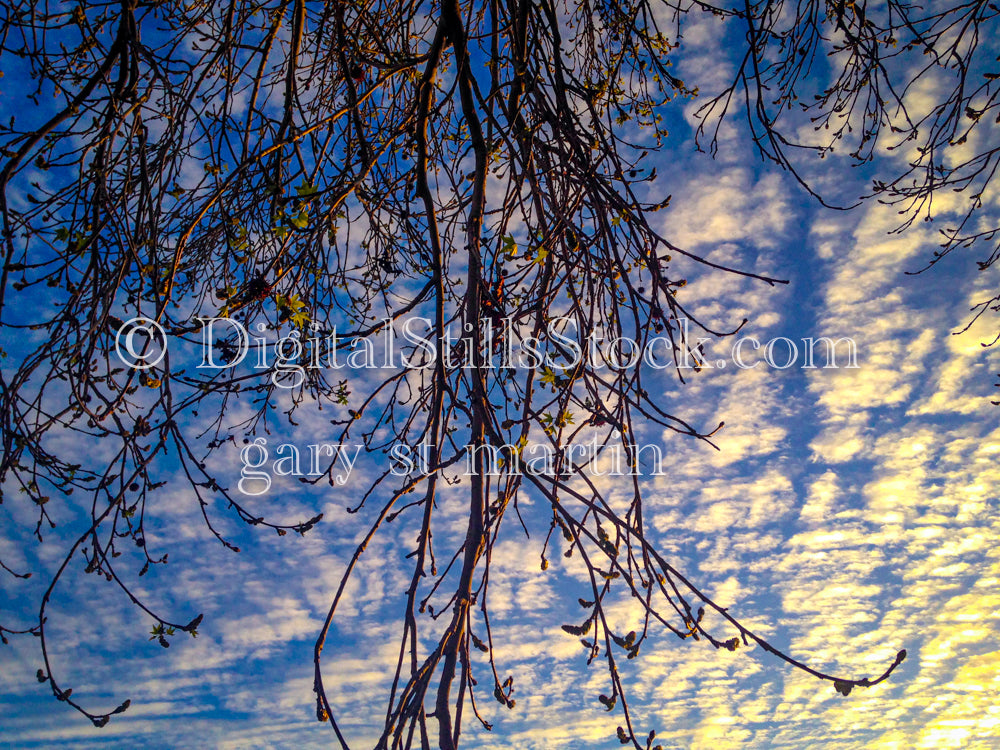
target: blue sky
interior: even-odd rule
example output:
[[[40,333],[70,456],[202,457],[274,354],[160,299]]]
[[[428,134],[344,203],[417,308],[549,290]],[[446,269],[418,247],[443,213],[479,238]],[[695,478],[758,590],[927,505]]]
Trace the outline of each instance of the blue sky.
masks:
[[[830,672],[877,676],[904,647],[910,656],[886,683],[845,696],[755,649],[727,652],[663,635],[623,668],[637,722],[667,748],[987,748],[1000,743],[1000,651],[1000,564],[997,553],[1000,428],[989,400],[999,362],[985,321],[956,337],[972,307],[988,290],[963,259],[915,277],[937,245],[936,226],[919,224],[903,234],[888,234],[900,221],[893,209],[870,202],[850,212],[833,212],[813,203],[789,177],[761,166],[737,126],[725,126],[716,160],[695,152],[691,131],[696,103],[682,103],[652,191],[674,195],[670,209],[658,214],[671,241],[717,262],[790,280],[778,288],[691,265],[681,299],[696,314],[721,327],[750,318],[742,334],[763,343],[778,338],[849,337],[856,343],[859,368],[735,368],[728,340],[709,345],[710,356],[730,363],[679,383],[668,370],[655,381],[670,409],[701,429],[726,421],[715,450],[703,443],[648,428],[641,439],[663,446],[665,475],[644,478],[648,524],[667,559],[749,626],[795,657]],[[50,647],[61,678],[86,705],[107,710],[129,697],[132,707],[100,731],[57,701],[33,676],[41,661],[33,638],[18,638],[0,650],[0,747],[329,747],[334,739],[328,726],[315,722],[311,647],[345,566],[375,510],[347,514],[383,464],[366,457],[342,487],[311,489],[289,478],[246,503],[288,523],[324,513],[323,522],[303,537],[247,528],[216,506],[209,513],[242,553],[234,554],[215,542],[174,462],[161,465],[166,485],[149,501],[146,547],[170,554],[170,565],[154,567],[136,589],[167,616],[183,623],[204,612],[197,639],[179,633],[165,650],[148,638],[152,623],[114,589],[77,570],[58,587],[50,615]],[[515,679],[517,706],[511,711],[483,698],[482,713],[496,726],[489,734],[467,720],[462,745],[471,748],[613,748],[619,715],[605,713],[596,696],[608,691],[606,670],[586,667],[582,646],[558,627],[578,616],[585,572],[577,559],[552,553],[550,570],[540,571],[541,536],[507,525],[493,554],[490,597],[498,660]],[[404,517],[373,540],[352,583],[325,655],[325,672],[344,725],[358,748],[371,746],[396,652],[414,526]],[[1,578],[4,618],[31,622],[46,576],[89,509],[80,497],[54,510],[59,524],[42,545],[31,544],[32,512],[10,501],[1,506],[0,547],[5,564],[37,570],[30,582]],[[677,65],[687,83],[708,90],[726,78],[713,25],[694,18]],[[330,441],[329,414],[304,414],[295,426],[276,423],[268,443]],[[464,534],[461,487],[445,492],[440,508],[448,534]],[[851,194],[867,186],[843,164],[831,158],[819,176]],[[239,478],[239,445],[226,445],[213,459],[232,487]],[[636,627],[638,609],[623,596],[611,610],[615,628]],[[60,445],[67,451],[101,451],[66,436]],[[960,208],[961,195],[942,196],[941,215]],[[547,511],[525,500],[525,515],[544,519]],[[251,407],[237,402],[228,415],[234,422]],[[602,485],[611,498],[621,495],[613,477]]]

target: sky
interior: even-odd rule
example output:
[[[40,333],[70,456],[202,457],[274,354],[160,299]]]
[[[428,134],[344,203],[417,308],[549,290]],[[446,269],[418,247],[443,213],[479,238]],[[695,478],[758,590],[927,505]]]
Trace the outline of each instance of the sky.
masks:
[[[663,475],[643,477],[649,532],[668,560],[744,623],[790,655],[828,672],[875,677],[905,648],[909,655],[889,680],[846,696],[753,647],[731,652],[663,635],[621,667],[638,725],[666,748],[988,748],[1000,745],[1000,561],[997,554],[1000,421],[990,400],[1000,359],[987,321],[960,334],[972,306],[990,292],[965,256],[915,276],[937,246],[937,225],[918,224],[903,234],[890,234],[900,221],[894,209],[871,201],[851,211],[830,211],[809,198],[790,177],[759,162],[736,125],[725,127],[717,157],[696,153],[691,135],[697,101],[683,106],[652,190],[674,194],[661,228],[674,243],[718,262],[789,279],[777,287],[692,266],[682,297],[693,313],[719,325],[751,319],[739,336],[774,345],[774,361],[784,365],[789,340],[804,350],[805,338],[852,339],[858,366],[803,369],[801,353],[788,367],[737,367],[730,340],[709,344],[710,360],[726,363],[680,382],[667,370],[657,383],[670,410],[700,427],[725,422],[714,449],[702,442],[647,429],[641,437],[664,447]],[[303,537],[247,529],[215,507],[213,516],[243,551],[236,555],[214,541],[190,492],[175,472],[151,506],[147,546],[171,558],[139,581],[138,590],[178,622],[205,613],[197,639],[180,633],[166,650],[149,638],[150,622],[116,590],[79,571],[56,590],[50,617],[51,648],[63,682],[90,706],[111,708],[129,697],[131,708],[99,731],[34,679],[41,659],[32,638],[16,638],[0,650],[0,748],[330,747],[335,740],[328,726],[315,721],[311,650],[336,586],[371,514],[347,514],[378,466],[362,461],[344,486],[313,493],[293,481],[276,481],[258,504],[293,521],[323,512],[323,522]],[[491,701],[481,707],[494,731],[466,722],[461,745],[468,748],[613,748],[620,715],[605,713],[596,696],[608,692],[608,676],[559,625],[580,616],[576,598],[587,594],[579,561],[552,554],[550,570],[540,571],[541,540],[508,523],[492,556],[491,601],[498,660],[515,681],[517,705],[511,711]],[[415,529],[405,521],[377,536],[363,557],[325,653],[325,671],[353,747],[371,747],[393,663],[408,574],[403,563]],[[29,514],[5,502],[0,537],[5,564],[50,567],[59,561],[59,537],[79,528],[83,506],[65,505],[47,544],[30,546],[21,533]],[[726,76],[709,23],[696,20],[687,27],[678,66],[686,82],[708,89]],[[0,579],[4,617],[30,618],[44,575],[27,582]],[[285,435],[299,444],[325,439],[322,419],[304,419],[297,428],[275,428],[272,447]],[[819,175],[862,193],[863,178],[833,158]],[[627,630],[637,624],[637,608],[620,596],[611,610],[614,626]],[[463,506],[444,502],[442,514],[460,534]],[[239,478],[236,447],[226,457],[234,483]],[[763,356],[745,344],[748,364]]]

